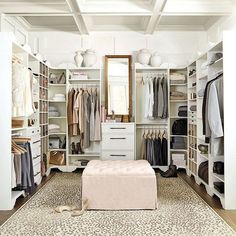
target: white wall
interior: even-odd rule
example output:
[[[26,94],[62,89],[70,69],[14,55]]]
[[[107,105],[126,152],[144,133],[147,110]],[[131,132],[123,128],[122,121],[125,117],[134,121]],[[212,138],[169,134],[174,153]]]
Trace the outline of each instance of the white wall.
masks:
[[[175,31],[162,31],[152,35],[144,35],[143,33],[133,32],[100,32],[92,33],[88,36],[81,36],[75,33],[65,32],[33,32],[29,33],[29,42],[33,51],[36,51],[37,37],[39,42],[39,51],[45,59],[49,60],[52,65],[56,66],[64,62],[69,62],[74,63],[73,57],[75,51],[82,48],[84,49],[91,48],[95,50],[100,59],[107,54],[130,54],[135,55],[139,49],[146,48],[150,49],[152,52],[157,51],[163,58],[163,62],[169,62],[177,64],[179,66],[186,65],[195,58],[198,51],[202,52],[206,50],[207,40],[207,36],[206,32],[186,31],[187,32]]]
[[[19,44],[24,44],[28,42],[28,31],[22,26],[20,22],[19,23],[15,17],[8,17],[3,14],[0,14],[0,31],[3,32],[10,32],[14,33],[14,34],[16,38],[17,42],[19,42]]]
[[[219,20],[211,27],[209,29],[207,32],[207,35],[208,47],[211,47],[212,43],[217,43],[223,40],[223,32],[227,30],[236,30],[236,14],[234,14],[232,15],[227,17],[223,17]]]

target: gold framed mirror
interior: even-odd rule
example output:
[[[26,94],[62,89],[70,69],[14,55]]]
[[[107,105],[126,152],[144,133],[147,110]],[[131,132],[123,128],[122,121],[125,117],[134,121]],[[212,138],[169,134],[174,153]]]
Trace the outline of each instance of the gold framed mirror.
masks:
[[[132,62],[132,58],[131,55],[106,55],[105,58],[105,107],[107,111],[107,116],[112,116],[113,110],[116,117],[132,116],[132,70],[131,66]]]

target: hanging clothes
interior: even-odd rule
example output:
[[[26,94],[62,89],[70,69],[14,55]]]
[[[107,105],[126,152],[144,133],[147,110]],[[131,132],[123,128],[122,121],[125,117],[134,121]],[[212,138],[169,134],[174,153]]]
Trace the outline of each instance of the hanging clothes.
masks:
[[[73,97],[73,126],[72,135],[75,136],[79,135],[78,129],[79,119],[78,112],[79,112],[78,108],[79,110],[79,100],[77,99],[79,94],[79,92],[80,91],[76,90]]]
[[[83,95],[84,111],[84,137],[83,148],[88,148],[90,145],[90,127],[89,123],[91,108],[91,104],[89,98],[90,95],[89,94],[87,90],[86,90]]]
[[[163,95],[163,112],[161,118],[163,119],[167,119],[168,117],[168,89],[167,78],[163,77],[162,85]]]
[[[158,117],[160,117],[161,118],[163,114],[164,104],[164,96],[162,82],[164,78],[160,78],[159,81],[159,85],[158,96],[158,100],[155,102],[158,102]]]
[[[70,89],[68,93],[67,106],[67,114],[68,130],[68,135],[71,136],[73,135],[73,111],[74,97],[75,91],[76,90],[72,89],[71,90]]]
[[[36,110],[33,102],[33,88],[32,83],[33,85],[33,79],[32,72],[29,70],[22,64],[14,62],[13,64],[12,62],[12,117],[23,117],[23,116],[27,117],[33,114]]]
[[[158,166],[167,166],[168,164],[168,142],[166,138],[165,139],[164,134],[162,135],[159,134],[158,136],[153,133],[148,133],[146,136],[145,131],[142,137],[141,150],[141,159],[144,159],[148,161],[151,165]]]
[[[159,85],[159,79],[161,78],[157,77],[159,78],[154,78],[153,84],[154,98],[153,112],[153,116],[154,118],[158,117],[158,102],[155,101],[158,101],[158,97]]]
[[[97,94],[97,90],[96,93],[96,104],[95,119],[95,124],[94,133],[95,131],[94,137],[94,141],[100,141],[101,139],[101,123],[99,109],[100,111],[99,107],[99,103]]]
[[[223,112],[223,77],[221,73],[221,75],[214,79],[208,82],[206,86],[204,94],[202,111],[203,119],[203,133],[205,136],[205,142],[207,143],[211,143],[211,154],[214,155],[223,155],[224,153],[224,136],[223,125],[224,121]]]

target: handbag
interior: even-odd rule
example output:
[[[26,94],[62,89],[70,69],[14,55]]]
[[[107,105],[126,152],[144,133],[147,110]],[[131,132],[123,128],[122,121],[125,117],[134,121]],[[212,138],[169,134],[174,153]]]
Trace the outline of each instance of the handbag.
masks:
[[[54,151],[52,152],[50,152],[50,159],[49,163],[51,164],[58,165],[65,165],[66,161],[65,163],[65,154],[64,152]]]

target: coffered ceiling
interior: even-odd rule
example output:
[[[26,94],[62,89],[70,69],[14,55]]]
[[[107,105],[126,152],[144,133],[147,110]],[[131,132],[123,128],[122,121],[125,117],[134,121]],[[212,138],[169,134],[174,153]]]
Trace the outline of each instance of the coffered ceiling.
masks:
[[[142,32],[146,34],[151,34],[159,30],[206,30],[216,21],[221,17],[229,15],[233,13],[235,8],[236,0],[40,0],[0,0],[0,12],[10,16],[14,16],[30,31],[75,31],[81,34],[88,34],[94,31],[122,31],[129,30]]]

